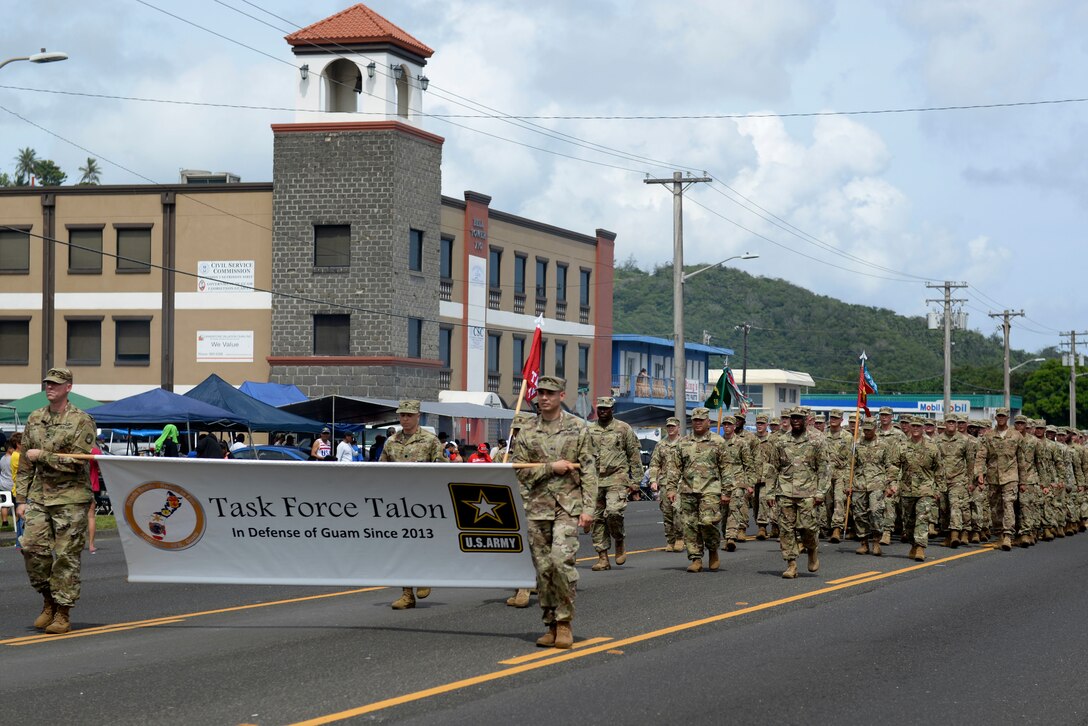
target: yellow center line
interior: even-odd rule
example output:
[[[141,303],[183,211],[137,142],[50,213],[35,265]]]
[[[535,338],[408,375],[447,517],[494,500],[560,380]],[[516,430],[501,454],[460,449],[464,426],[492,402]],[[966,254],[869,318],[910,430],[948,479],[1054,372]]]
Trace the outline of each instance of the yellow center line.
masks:
[[[832,585],[843,583],[852,580],[876,574],[880,574],[880,571],[870,571],[861,573],[834,580],[830,580],[826,583]]]
[[[849,582],[830,586],[780,599],[676,625],[630,637],[578,650],[567,651],[560,655],[540,661],[527,663],[375,702],[354,708],[295,723],[291,726],[318,726],[379,711],[469,687],[514,676],[522,673],[677,633],[772,608],[808,599],[972,556],[989,552],[993,548],[982,548]]]
[[[107,625],[84,629],[72,634],[89,635],[108,633],[118,630],[162,624],[166,622],[176,622],[190,618],[241,611],[259,608],[310,601],[387,589],[384,585],[364,588],[260,603],[255,603],[210,610]],[[39,635],[23,636],[0,641],[0,645],[22,645],[34,642],[48,642],[59,640],[58,636],[37,634]]]
[[[9,642],[5,644],[15,647],[33,644],[48,641],[63,640],[107,633],[111,633],[170,624],[182,623],[185,619],[171,619],[131,625],[114,627],[107,630],[97,629],[93,632],[86,630],[78,630],[63,634],[46,634],[36,637],[32,636],[21,642]]]
[[[659,547],[657,548],[652,548],[640,550],[634,550],[625,552],[628,556],[650,552],[665,551],[665,547]],[[596,554],[590,557],[585,557],[576,559],[577,562],[593,561],[599,559]],[[614,554],[609,555],[614,558]]]
[[[549,657],[563,653],[565,651],[553,649],[539,650],[533,653],[501,661],[499,663],[505,665],[517,665],[522,663]],[[574,643],[573,648],[576,649],[595,644],[612,640],[612,637],[597,637]]]

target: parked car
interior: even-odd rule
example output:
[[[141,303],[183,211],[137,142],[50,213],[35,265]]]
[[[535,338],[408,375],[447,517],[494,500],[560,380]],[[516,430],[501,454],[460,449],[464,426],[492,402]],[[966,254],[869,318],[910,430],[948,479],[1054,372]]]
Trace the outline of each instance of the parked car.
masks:
[[[297,448],[267,445],[259,445],[240,448],[229,453],[228,458],[233,459],[258,459],[264,461],[308,461],[308,455]]]

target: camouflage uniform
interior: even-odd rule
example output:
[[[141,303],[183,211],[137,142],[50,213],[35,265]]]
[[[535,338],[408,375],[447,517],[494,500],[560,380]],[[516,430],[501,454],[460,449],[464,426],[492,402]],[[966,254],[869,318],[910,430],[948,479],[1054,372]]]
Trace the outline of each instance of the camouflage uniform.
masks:
[[[1025,547],[1032,542],[1035,531],[1041,526],[1041,493],[1039,473],[1043,468],[1043,454],[1039,440],[1025,428],[1025,432],[1021,435],[1019,461],[1019,522],[1018,533],[1020,537],[1019,543]],[[1015,423],[1028,425],[1029,421],[1024,415],[1018,415]]]
[[[1060,473],[1061,468],[1060,453],[1057,442],[1048,436],[1039,442],[1042,448],[1045,476],[1043,483],[1044,500],[1043,505],[1043,523],[1045,530],[1050,530],[1050,535],[1043,538],[1052,539],[1054,535],[1060,533],[1064,536],[1060,514],[1060,495],[1062,487]],[[1048,434],[1056,429],[1052,426],[1041,426]]]
[[[753,496],[753,505],[756,509],[756,525],[764,531],[777,522],[777,516],[771,499],[765,493],[774,488],[775,478],[768,479],[769,474],[773,476],[773,472],[768,472],[765,466],[768,453],[776,434],[767,431],[763,436],[756,434],[753,449],[753,464],[755,472],[755,492]],[[757,416],[758,423],[761,416]]]
[[[666,539],[669,549],[673,548],[679,540],[683,539],[682,528],[676,515],[676,505],[666,496],[667,484],[667,464],[668,450],[677,446],[679,442],[679,436],[674,442],[665,437],[657,443],[651,456],[649,471],[650,482],[657,485],[659,507],[662,513]],[[669,422],[678,421],[670,417]]]
[[[563,411],[555,421],[545,421],[538,415],[524,425],[514,444],[511,461],[515,463],[543,463],[543,466],[518,469],[517,475],[528,521],[531,554],[537,574],[537,586],[544,622],[550,626],[558,622],[568,622],[574,617],[576,586],[579,577],[575,565],[578,548],[578,520],[583,511],[591,511],[597,499],[598,482],[593,444],[584,421]],[[581,468],[562,475],[554,474],[549,463],[564,460],[579,464]],[[540,379],[538,386],[546,385],[546,377]]]
[[[637,488],[643,473],[638,439],[629,425],[617,419],[612,419],[607,426],[602,426],[599,421],[589,424],[588,430],[597,456],[597,468],[598,486],[592,529],[593,546],[598,553],[607,552],[615,541],[618,555],[625,539],[624,518],[629,489]],[[603,401],[612,402],[611,398],[598,400],[598,407]]]
[[[89,465],[87,461],[66,459],[63,454],[90,454],[96,438],[96,426],[93,418],[69,402],[62,412],[53,414],[47,406],[30,413],[23,435],[24,450],[39,449],[43,451],[34,463],[24,453],[21,457],[15,483],[17,503],[26,503],[24,532],[22,542],[26,568],[32,587],[59,606],[71,607],[78,601],[81,591],[80,564],[87,533],[89,505],[93,498],[90,486]]]
[[[850,454],[853,447],[853,432],[841,427],[837,432],[830,429],[825,433],[831,465],[831,477],[832,495],[824,504],[826,514],[823,524],[833,530],[837,528],[841,530],[845,525],[846,489],[848,483]],[[831,417],[842,418],[842,411],[832,410]]]
[[[1015,512],[1014,508],[1018,493],[1019,479],[1020,434],[1010,427],[1002,430],[995,430],[988,436],[980,439],[980,444],[976,457],[976,472],[992,464],[996,469],[996,483],[990,494],[992,516],[996,516],[999,511],[1003,536],[1011,537],[1016,528]],[[998,409],[999,413],[1003,410],[1007,416],[1007,409]]]
[[[905,533],[910,533],[915,547],[926,548],[928,541],[931,509],[936,505],[937,483],[943,476],[939,451],[936,445],[923,436],[920,441],[915,442],[913,438],[900,445],[895,453],[890,456],[888,462],[888,478],[897,488],[903,507],[903,525]]]
[[[801,435],[790,433],[779,437],[773,442],[767,457],[765,468],[776,475],[777,479],[773,493],[777,501],[780,547],[783,559],[792,564],[798,557],[802,544],[809,555],[810,571],[813,567],[818,545],[817,499],[826,499],[830,486],[830,459],[824,435],[806,429]],[[796,407],[791,413],[791,417],[804,415]]]
[[[907,440],[907,436],[898,428],[893,425],[886,429],[878,427],[877,432],[877,437],[885,448],[887,457],[891,460],[896,457],[898,447]],[[888,542],[895,527],[898,516],[899,495],[897,492],[885,497],[885,509],[883,521],[884,532],[888,535],[883,541]],[[891,408],[882,408],[881,413],[891,413]]]
[[[981,536],[990,526],[988,499],[985,484],[979,484],[977,478],[979,471],[976,459],[968,485],[968,503],[970,515],[971,537],[972,542],[979,541]],[[973,453],[977,458],[977,453],[981,439],[979,422],[969,419],[968,433]],[[974,427],[974,433],[970,432]]]
[[[753,479],[755,470],[752,454],[752,447],[747,437],[735,433],[731,436],[722,437],[726,447],[726,466],[722,492],[729,496],[728,514],[723,528],[727,543],[731,540],[744,540],[750,517],[750,512],[748,500],[751,490],[754,485]]]
[[[933,440],[939,451],[942,466],[944,489],[947,500],[948,514],[947,527],[951,531],[950,543],[953,547],[961,542],[960,537],[962,533],[970,531],[970,509],[968,501],[968,483],[974,473],[976,453],[968,437],[956,431],[950,434],[943,430]],[[956,421],[953,417],[945,421]],[[966,544],[966,538],[961,541]]]
[[[884,497],[887,480],[886,448],[879,439],[866,440],[864,436],[859,439],[853,452],[854,479],[852,489],[851,511],[859,537],[864,541],[869,538],[878,538],[883,531]],[[876,429],[876,423],[870,419],[862,424],[863,429]]]
[[[717,434],[710,431],[700,436],[692,432],[681,438],[677,447],[668,451],[667,494],[677,494],[688,557],[692,561],[701,560],[704,548],[714,555],[720,544],[720,535],[717,525],[722,521],[721,506],[723,482],[727,481],[729,456],[725,441]]]

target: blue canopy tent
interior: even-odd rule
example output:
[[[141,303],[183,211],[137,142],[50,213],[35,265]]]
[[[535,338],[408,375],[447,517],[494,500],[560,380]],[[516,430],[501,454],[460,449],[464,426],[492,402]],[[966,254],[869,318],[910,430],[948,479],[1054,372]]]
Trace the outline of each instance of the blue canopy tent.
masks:
[[[216,374],[212,375],[185,394],[186,397],[207,403],[232,412],[243,419],[251,431],[269,432],[273,431],[318,433],[323,427],[322,423],[269,405],[235,388]]]
[[[241,392],[271,406],[279,407],[308,400],[298,387],[292,384],[262,383],[246,381],[239,387]]]

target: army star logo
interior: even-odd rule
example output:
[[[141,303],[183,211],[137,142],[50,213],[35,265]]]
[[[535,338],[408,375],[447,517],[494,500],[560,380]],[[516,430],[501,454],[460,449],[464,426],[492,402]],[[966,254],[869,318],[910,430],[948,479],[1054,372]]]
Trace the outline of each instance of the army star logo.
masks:
[[[501,524],[502,520],[496,512],[500,508],[506,505],[506,502],[492,502],[487,499],[482,489],[479,493],[479,497],[475,502],[467,500],[465,503],[473,507],[476,511],[475,518],[473,524],[480,522],[483,518],[488,517]]]

